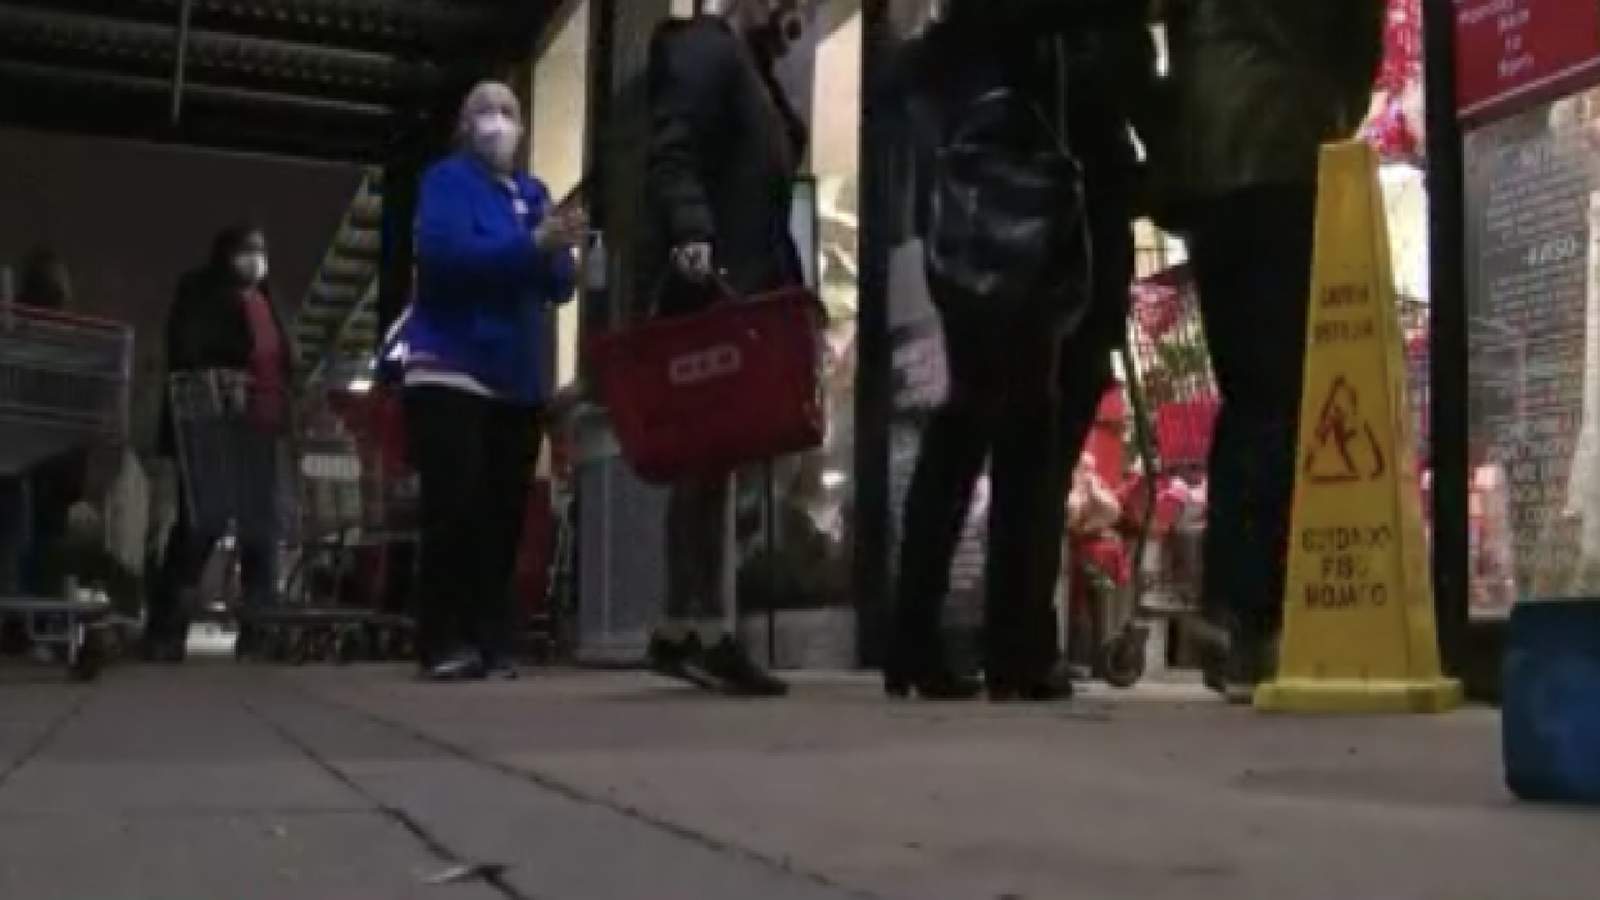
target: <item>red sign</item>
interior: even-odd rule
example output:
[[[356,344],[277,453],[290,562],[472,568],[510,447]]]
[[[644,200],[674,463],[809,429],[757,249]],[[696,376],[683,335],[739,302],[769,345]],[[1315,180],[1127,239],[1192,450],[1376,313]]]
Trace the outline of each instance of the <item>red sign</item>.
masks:
[[[1600,80],[1600,0],[1456,0],[1458,109],[1463,118],[1481,120],[1537,100],[1546,99]]]

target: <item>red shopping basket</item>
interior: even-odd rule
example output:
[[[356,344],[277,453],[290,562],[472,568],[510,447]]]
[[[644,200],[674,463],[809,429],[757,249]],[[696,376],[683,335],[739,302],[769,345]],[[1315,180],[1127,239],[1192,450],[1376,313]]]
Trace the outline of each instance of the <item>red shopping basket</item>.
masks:
[[[816,448],[825,436],[824,410],[820,394],[818,316],[816,298],[804,288],[790,288],[746,300],[720,304],[694,315],[656,321],[597,338],[589,347],[601,399],[609,409],[623,454],[641,478],[661,485],[687,476],[719,474],[749,463]]]

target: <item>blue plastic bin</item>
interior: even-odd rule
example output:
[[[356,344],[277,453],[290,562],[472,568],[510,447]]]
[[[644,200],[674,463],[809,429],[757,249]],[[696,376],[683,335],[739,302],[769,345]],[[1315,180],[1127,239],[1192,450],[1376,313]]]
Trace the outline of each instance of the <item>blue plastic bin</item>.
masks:
[[[1600,803],[1600,599],[1520,603],[1512,613],[1505,655],[1503,706],[1503,744],[1507,783],[1514,794],[1526,800]]]

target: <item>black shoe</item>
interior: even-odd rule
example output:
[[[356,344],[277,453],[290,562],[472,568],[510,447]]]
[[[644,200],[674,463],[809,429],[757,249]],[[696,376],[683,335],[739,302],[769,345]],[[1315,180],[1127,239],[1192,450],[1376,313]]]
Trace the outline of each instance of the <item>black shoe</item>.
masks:
[[[484,664],[482,677],[489,680],[514,681],[520,679],[521,675],[519,668],[510,660],[496,657],[491,659]]]
[[[1054,672],[1041,678],[1031,679],[991,678],[986,685],[989,701],[995,703],[1025,702],[1032,703],[1045,703],[1071,700],[1075,694],[1075,687],[1065,667],[1058,667]]]
[[[702,684],[703,676],[699,679],[691,671],[690,663],[700,659],[704,652],[698,635],[692,632],[680,640],[672,640],[658,631],[651,637],[647,653],[650,670],[664,677],[685,681],[714,690],[719,688]]]
[[[1277,636],[1259,637],[1251,635],[1236,635],[1222,670],[1222,694],[1228,703],[1234,705],[1249,705],[1253,703],[1256,689],[1258,685],[1275,677],[1277,668]]]
[[[146,637],[141,648],[141,654],[144,660],[151,663],[171,664],[182,663],[186,657],[186,639],[180,638]]]
[[[750,697],[780,697],[788,694],[788,686],[751,660],[742,647],[730,637],[726,636],[697,660],[690,661],[686,666],[692,678],[701,673],[717,685],[714,689],[731,696]]]
[[[936,666],[926,667],[915,673],[886,669],[884,676],[884,691],[890,698],[905,699],[914,695],[924,700],[939,701],[954,701],[975,699],[982,691],[982,682],[977,678],[957,673],[948,666],[941,664]]]
[[[424,668],[423,677],[426,681],[449,682],[480,679],[485,676],[486,668],[480,653],[475,650],[462,650],[448,655]]]

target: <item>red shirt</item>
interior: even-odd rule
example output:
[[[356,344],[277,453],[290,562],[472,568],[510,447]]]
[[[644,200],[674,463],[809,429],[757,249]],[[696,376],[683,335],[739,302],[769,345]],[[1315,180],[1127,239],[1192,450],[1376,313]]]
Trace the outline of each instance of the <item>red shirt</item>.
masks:
[[[259,428],[268,431],[278,431],[285,425],[287,404],[284,370],[284,342],[268,300],[259,290],[252,289],[245,294],[243,300],[252,335],[252,349],[249,366],[252,382],[250,417]]]

